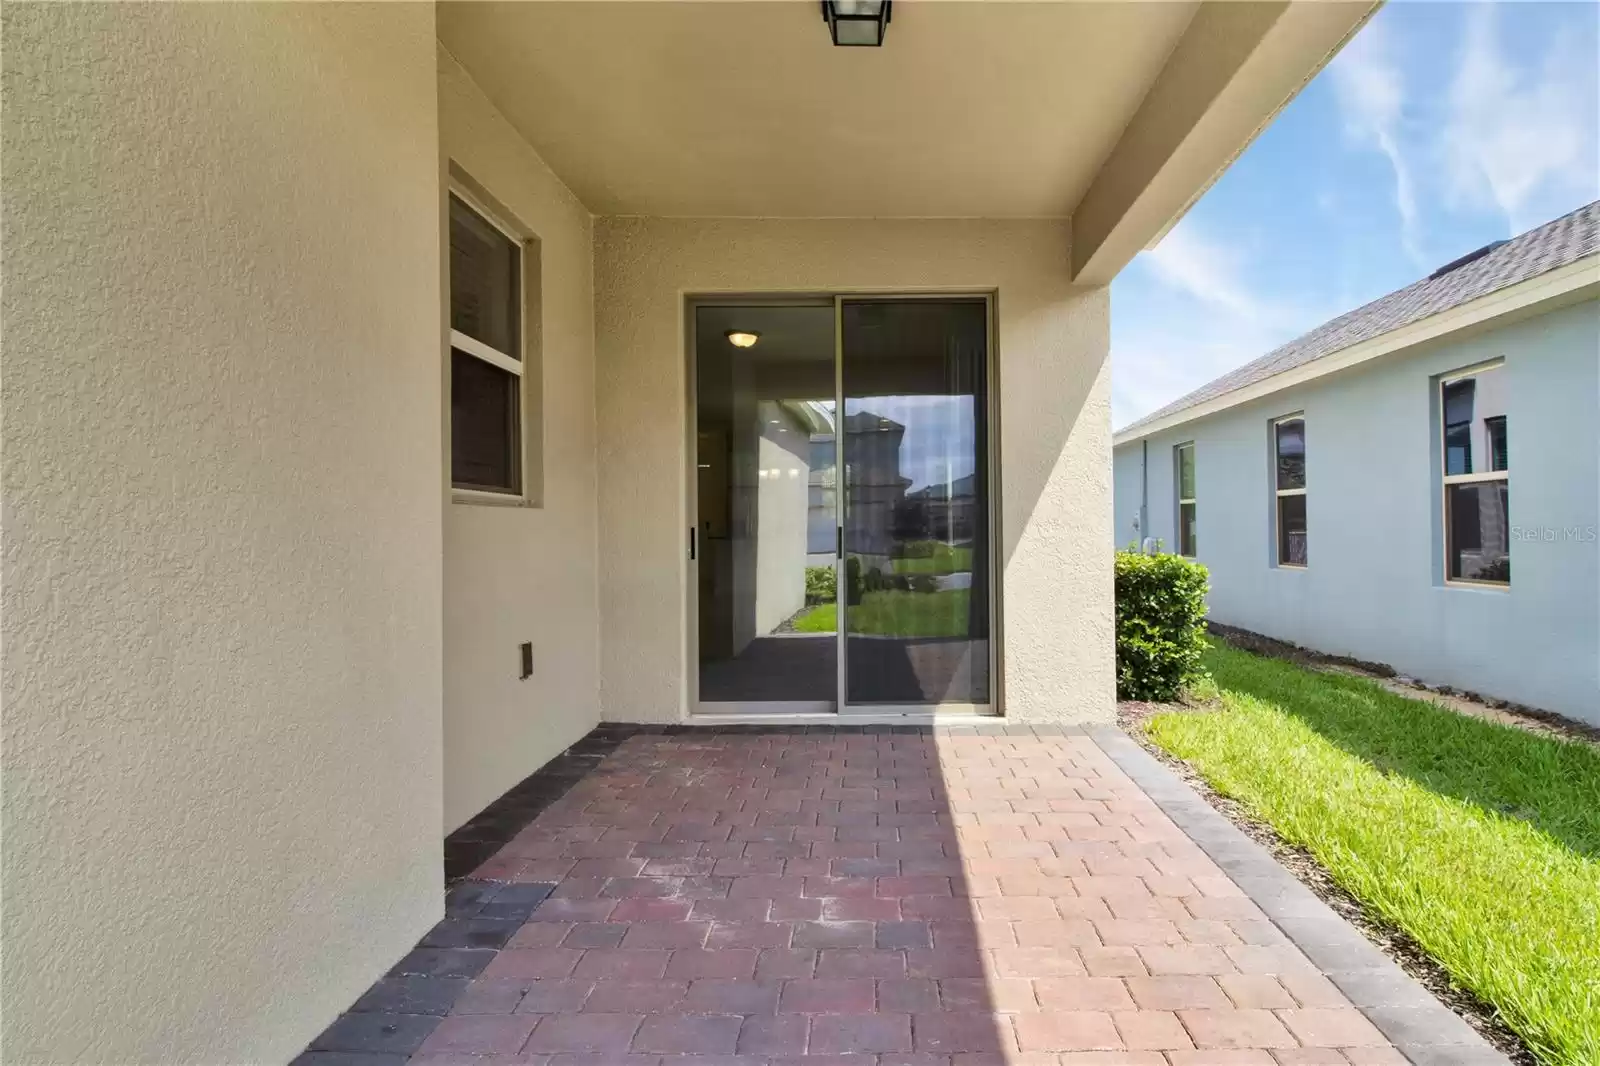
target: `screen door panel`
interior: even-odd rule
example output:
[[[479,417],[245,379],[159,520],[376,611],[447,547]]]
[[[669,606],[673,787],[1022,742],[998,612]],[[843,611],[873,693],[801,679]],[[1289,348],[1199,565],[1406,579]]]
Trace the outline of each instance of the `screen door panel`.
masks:
[[[791,713],[835,710],[837,697],[835,437],[835,309],[831,302],[809,305],[698,306],[695,310],[696,512],[699,710],[725,713]],[[746,347],[735,343],[730,334],[757,339]]]
[[[991,704],[991,575],[987,302],[981,299],[846,299],[840,299],[840,486],[843,552],[837,583],[844,624],[842,686],[846,708]]]

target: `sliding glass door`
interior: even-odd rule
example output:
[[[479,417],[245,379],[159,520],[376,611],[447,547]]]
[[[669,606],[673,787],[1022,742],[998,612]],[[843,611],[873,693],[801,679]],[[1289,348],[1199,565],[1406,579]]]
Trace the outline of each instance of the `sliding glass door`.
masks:
[[[991,702],[987,306],[983,299],[840,299],[842,573],[844,646],[841,667],[844,710],[882,710],[944,704],[980,709]]]
[[[829,301],[703,303],[694,307],[695,499],[691,549],[699,670],[697,708],[701,713],[987,711],[992,707],[989,306],[985,298],[842,297]]]

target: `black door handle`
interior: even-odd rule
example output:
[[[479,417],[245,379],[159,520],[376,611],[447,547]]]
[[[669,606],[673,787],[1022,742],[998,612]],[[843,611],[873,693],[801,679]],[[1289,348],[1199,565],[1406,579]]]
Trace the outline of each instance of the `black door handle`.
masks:
[[[689,530],[689,559],[693,562],[696,558],[696,535],[697,531],[695,527],[691,526]]]

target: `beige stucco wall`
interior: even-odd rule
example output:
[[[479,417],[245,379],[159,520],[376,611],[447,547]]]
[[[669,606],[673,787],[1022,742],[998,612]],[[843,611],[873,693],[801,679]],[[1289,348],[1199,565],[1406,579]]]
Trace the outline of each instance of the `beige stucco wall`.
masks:
[[[751,429],[756,444],[755,525],[755,634],[767,636],[804,606],[809,506],[809,431],[775,401],[764,400],[757,403],[755,425]]]
[[[441,913],[440,799],[439,245],[433,11],[424,5],[7,5],[3,13],[4,318],[3,857],[4,1024],[0,1058],[9,1063],[283,1063],[407,949]]]
[[[529,472],[542,487],[534,508],[455,503],[444,484],[444,828],[451,831],[584,734],[598,722],[599,648],[591,215],[505,120],[454,59],[439,50],[439,101],[442,153],[495,201],[510,222],[536,238],[541,268],[529,299],[528,333],[538,332],[537,418],[530,427]],[[518,644],[533,642],[534,676],[520,681]]]
[[[688,516],[684,298],[686,294],[940,289],[997,292],[1001,449],[1001,527],[1004,639],[1004,708],[1014,719],[1110,720],[1113,712],[1109,384],[1107,292],[1070,285],[1068,227],[1059,221],[614,219],[596,221],[596,342],[600,457],[602,712],[607,721],[671,722],[687,713],[689,666],[685,600]]]

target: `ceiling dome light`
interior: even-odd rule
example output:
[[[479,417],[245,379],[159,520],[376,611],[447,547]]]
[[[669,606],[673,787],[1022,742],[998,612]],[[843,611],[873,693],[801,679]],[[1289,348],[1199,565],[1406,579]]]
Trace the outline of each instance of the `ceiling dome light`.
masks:
[[[750,331],[729,330],[725,335],[728,341],[734,346],[740,348],[749,348],[755,345],[761,336],[758,332]]]
[[[875,47],[883,44],[891,14],[892,0],[822,0],[822,12],[829,29],[834,45]]]

